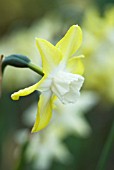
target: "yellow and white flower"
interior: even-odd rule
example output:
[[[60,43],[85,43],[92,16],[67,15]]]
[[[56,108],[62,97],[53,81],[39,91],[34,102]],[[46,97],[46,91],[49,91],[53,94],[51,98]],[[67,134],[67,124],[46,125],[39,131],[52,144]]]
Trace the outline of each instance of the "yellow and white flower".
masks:
[[[84,81],[84,79],[82,75],[84,70],[83,65],[80,59],[84,56],[83,55],[77,56],[72,57],[76,51],[80,47],[82,40],[82,33],[81,28],[77,25],[72,25],[66,34],[55,46],[45,40],[40,38],[36,38],[36,42],[37,46],[42,58],[42,63],[44,76],[43,77],[39,82],[32,86],[18,91],[11,95],[12,100],[18,100],[20,96],[24,96],[28,95],[38,89],[41,93],[40,98],[38,105],[38,111],[36,119],[36,121],[32,130],[32,132],[36,132],[46,127],[50,120],[52,115],[52,109],[54,100],[56,99],[55,96],[59,98],[60,99],[62,103],[72,103],[76,102],[77,98],[79,97],[80,91],[81,88]]]

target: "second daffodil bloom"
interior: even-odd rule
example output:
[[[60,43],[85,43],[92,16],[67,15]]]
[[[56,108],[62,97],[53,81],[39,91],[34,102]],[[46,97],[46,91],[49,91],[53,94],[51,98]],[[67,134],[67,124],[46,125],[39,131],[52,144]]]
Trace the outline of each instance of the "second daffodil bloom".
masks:
[[[84,81],[84,77],[82,75],[84,70],[83,65],[80,59],[84,55],[77,56],[73,56],[76,51],[80,46],[82,42],[82,33],[81,28],[77,25],[72,25],[66,34],[55,46],[53,45],[49,42],[43,39],[37,38],[36,39],[36,43],[39,51],[42,58],[42,67],[44,75],[42,79],[39,82],[32,86],[18,91],[11,95],[12,100],[18,100],[20,96],[24,96],[28,95],[38,89],[41,93],[40,98],[38,104],[38,112],[37,114],[35,123],[33,127],[32,132],[36,132],[46,127],[50,120],[52,115],[52,110],[53,104],[57,96],[63,104],[72,103],[76,102],[80,94],[80,90]]]

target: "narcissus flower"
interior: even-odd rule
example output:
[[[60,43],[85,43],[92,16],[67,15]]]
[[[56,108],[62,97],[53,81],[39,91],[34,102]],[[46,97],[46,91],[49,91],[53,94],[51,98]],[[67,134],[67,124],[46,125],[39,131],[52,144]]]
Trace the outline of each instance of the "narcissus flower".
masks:
[[[36,90],[38,90],[41,92],[40,99],[38,103],[38,112],[37,114],[35,123],[33,127],[32,132],[36,132],[46,127],[50,120],[52,115],[52,110],[53,104],[57,96],[61,101],[61,102],[65,104],[70,103],[75,103],[78,98],[80,94],[80,90],[84,81],[84,79],[82,75],[84,70],[83,65],[80,59],[84,56],[83,55],[77,56],[73,56],[76,51],[80,46],[82,41],[82,33],[81,28],[77,25],[72,25],[66,34],[55,46],[53,45],[49,42],[43,39],[37,38],[36,39],[36,43],[39,51],[42,58],[42,64],[44,76],[43,77],[39,82],[32,86],[18,91],[11,95],[12,100],[18,100],[20,96],[24,96],[28,95]]]

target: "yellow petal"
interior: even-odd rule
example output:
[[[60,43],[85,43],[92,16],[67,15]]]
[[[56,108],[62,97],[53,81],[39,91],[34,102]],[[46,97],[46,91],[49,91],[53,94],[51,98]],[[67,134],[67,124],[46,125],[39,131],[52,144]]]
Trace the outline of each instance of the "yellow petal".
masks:
[[[54,46],[49,42],[43,39],[37,38],[36,39],[36,43],[39,51],[42,58],[43,72],[46,74],[50,74],[53,70],[54,72],[54,70],[60,62],[62,58],[62,53]]]
[[[41,130],[47,126],[51,118],[52,114],[52,103],[51,98],[52,94],[51,91],[46,91],[48,92],[44,92],[40,95],[40,99],[38,103],[38,112],[37,114],[35,123],[32,129],[32,132],[37,132]]]
[[[77,58],[82,59],[86,57],[84,55],[81,55],[77,56],[73,56],[73,58],[76,58],[79,59]]]
[[[30,94],[36,90],[40,89],[38,90],[42,91],[45,91],[46,89],[46,85],[44,85],[48,82],[46,82],[47,78],[45,75],[39,82],[27,88],[20,90],[19,91],[12,94],[11,97],[13,100],[19,100],[19,97],[22,96],[26,96]]]
[[[73,73],[73,74],[77,74],[82,75],[84,72],[84,66],[80,58],[84,57],[83,56],[83,55],[75,57],[74,57],[68,60],[67,67],[66,66],[67,71]]]
[[[80,46],[82,42],[82,33],[81,29],[78,25],[74,25],[70,27],[70,28],[65,35],[56,45],[57,48],[61,50],[62,53],[65,58],[68,58],[73,55]]]

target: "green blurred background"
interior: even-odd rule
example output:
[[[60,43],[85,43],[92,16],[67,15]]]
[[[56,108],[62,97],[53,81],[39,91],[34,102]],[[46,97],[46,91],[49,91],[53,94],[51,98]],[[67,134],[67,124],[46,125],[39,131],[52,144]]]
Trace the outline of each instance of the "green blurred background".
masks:
[[[0,0],[0,7],[1,11],[0,18],[0,54],[4,54],[6,56],[15,53],[29,56],[31,60],[41,66],[41,60],[35,45],[35,37],[41,37],[51,41],[54,44],[61,38],[69,27],[74,24],[79,24],[83,31],[83,36],[84,38],[82,46],[79,52],[85,55],[87,57],[83,60],[85,67],[85,79],[86,79],[83,90],[89,91],[90,90],[96,93],[100,98],[97,104],[88,111],[85,116],[91,127],[92,132],[88,137],[84,138],[79,136],[69,135],[64,138],[63,142],[72,154],[74,158],[69,164],[61,163],[54,158],[49,169],[52,170],[95,170],[99,158],[113,121],[114,117],[114,62],[114,1],[112,0],[47,0],[49,1],[43,0]],[[22,145],[17,144],[14,137],[18,130],[26,127],[22,120],[22,116],[28,107],[38,100],[38,94],[34,93],[27,97],[23,98],[16,102],[10,100],[11,93],[19,89],[23,88],[36,82],[39,78],[36,74],[26,69],[22,70],[8,67],[5,71],[2,84],[2,95],[0,99],[0,170],[26,170],[37,170],[33,165],[35,161],[27,162],[23,154],[26,149],[27,142]],[[107,170],[114,170],[114,147],[112,146],[109,159],[107,163]],[[19,161],[21,165],[18,169],[16,169]],[[19,154],[15,154],[18,147]]]

